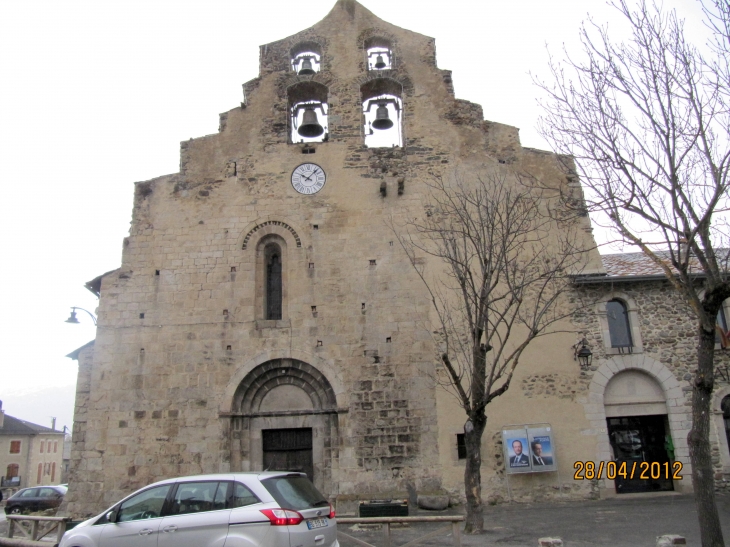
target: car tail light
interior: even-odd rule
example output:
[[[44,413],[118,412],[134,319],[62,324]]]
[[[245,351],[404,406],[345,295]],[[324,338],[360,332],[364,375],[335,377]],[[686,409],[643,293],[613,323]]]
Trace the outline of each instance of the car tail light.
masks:
[[[332,519],[335,518],[336,514],[335,509],[330,503],[330,510],[328,518]]]
[[[301,514],[295,511],[286,509],[264,509],[260,510],[270,521],[272,526],[280,526],[297,525],[303,521],[303,518]]]

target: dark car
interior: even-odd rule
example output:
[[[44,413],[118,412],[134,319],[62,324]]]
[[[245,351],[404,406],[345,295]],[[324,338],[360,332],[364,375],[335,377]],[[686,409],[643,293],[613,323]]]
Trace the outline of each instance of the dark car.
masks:
[[[65,486],[39,486],[30,488],[21,489],[8,499],[5,509],[5,514],[16,514],[36,512],[58,507],[61,503],[67,490]]]

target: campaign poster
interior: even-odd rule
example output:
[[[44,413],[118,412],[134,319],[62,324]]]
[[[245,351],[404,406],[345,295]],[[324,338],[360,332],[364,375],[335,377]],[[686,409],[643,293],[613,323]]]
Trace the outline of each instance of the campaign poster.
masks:
[[[519,429],[503,430],[503,443],[505,455],[505,467],[508,474],[517,473],[524,473],[532,471],[530,456],[529,444],[527,428]]]
[[[533,472],[540,472],[555,471],[557,467],[555,448],[551,427],[548,426],[544,427],[527,427],[527,434],[529,443],[530,459],[531,468]]]

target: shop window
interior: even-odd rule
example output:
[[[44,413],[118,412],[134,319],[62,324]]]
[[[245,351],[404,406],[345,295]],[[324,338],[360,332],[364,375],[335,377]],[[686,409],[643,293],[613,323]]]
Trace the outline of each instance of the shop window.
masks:
[[[402,86],[393,80],[385,78],[379,78],[368,82],[361,87],[362,106],[365,142],[368,148],[399,147],[403,145],[402,122],[403,107],[402,94]]]
[[[629,318],[628,309],[625,303],[618,299],[613,299],[606,304],[606,309],[611,345],[612,348],[618,348],[620,352],[631,353],[633,346]]]
[[[19,440],[15,440],[10,442],[10,453],[13,454],[19,454],[21,451],[21,441]]]

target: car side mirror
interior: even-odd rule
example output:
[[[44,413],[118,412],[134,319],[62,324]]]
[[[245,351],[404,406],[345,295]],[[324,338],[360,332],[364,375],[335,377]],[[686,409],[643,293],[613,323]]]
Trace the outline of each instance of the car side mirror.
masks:
[[[106,516],[107,520],[111,523],[115,523],[117,522],[118,512],[116,509],[112,509],[114,510],[109,511]]]

